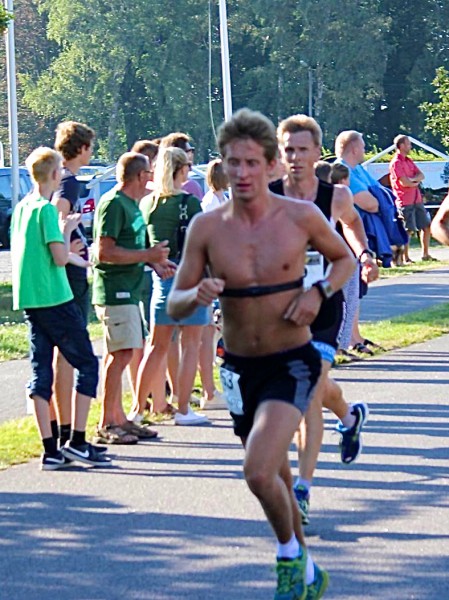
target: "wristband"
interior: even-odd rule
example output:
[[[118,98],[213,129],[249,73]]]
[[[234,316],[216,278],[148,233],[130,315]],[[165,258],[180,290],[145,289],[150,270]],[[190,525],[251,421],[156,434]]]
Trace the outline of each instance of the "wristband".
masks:
[[[373,260],[375,258],[375,254],[370,249],[366,248],[360,253],[359,257],[358,255],[358,260],[362,260],[360,259],[366,254],[370,256]]]

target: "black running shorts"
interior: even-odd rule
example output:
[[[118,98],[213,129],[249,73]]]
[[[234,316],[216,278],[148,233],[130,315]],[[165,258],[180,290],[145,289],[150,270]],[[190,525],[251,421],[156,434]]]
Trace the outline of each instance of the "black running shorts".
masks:
[[[320,355],[310,342],[306,345],[286,351],[261,357],[241,357],[225,352],[224,362],[220,370],[220,375],[226,400],[234,422],[234,431],[237,436],[246,438],[251,430],[256,410],[261,403],[268,400],[282,401],[295,406],[303,415],[307,411],[313,392],[321,371],[321,360]]]

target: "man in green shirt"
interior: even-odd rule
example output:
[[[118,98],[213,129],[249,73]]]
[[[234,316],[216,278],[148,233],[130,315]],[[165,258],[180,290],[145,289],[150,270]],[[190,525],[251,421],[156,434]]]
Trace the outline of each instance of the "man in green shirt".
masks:
[[[150,248],[146,248],[146,228],[138,203],[147,192],[146,186],[152,174],[147,156],[133,152],[128,152],[121,156],[117,164],[116,175],[118,186],[102,197],[96,211],[94,225],[95,260],[92,301],[99,319],[104,325],[106,353],[104,360],[104,372],[102,411],[96,442],[108,444],[122,444],[135,443],[138,438],[145,439],[155,437],[157,433],[128,421],[123,409],[121,383],[123,371],[131,360],[134,348],[143,348],[143,326],[139,305],[144,274],[144,265],[159,263],[159,267],[170,271],[173,265],[168,261],[169,249],[167,239]]]
[[[56,470],[75,460],[94,466],[108,465],[111,461],[85,440],[85,429],[91,398],[96,396],[98,380],[98,362],[93,352],[85,324],[79,309],[75,304],[65,269],[69,256],[71,234],[78,225],[80,214],[67,215],[60,228],[57,209],[49,201],[52,194],[60,187],[62,171],[60,154],[50,148],[38,148],[28,157],[26,164],[35,185],[34,190],[18,204],[13,214],[11,228],[11,252],[13,279],[13,308],[17,310],[23,309],[30,329],[30,354],[32,369],[32,378],[28,386],[29,394],[34,402],[36,419],[44,448],[40,468],[44,470]],[[59,452],[57,448],[57,437],[52,430],[50,418],[50,404],[53,380],[53,353],[56,346],[69,363],[78,370],[73,427],[70,438]]]

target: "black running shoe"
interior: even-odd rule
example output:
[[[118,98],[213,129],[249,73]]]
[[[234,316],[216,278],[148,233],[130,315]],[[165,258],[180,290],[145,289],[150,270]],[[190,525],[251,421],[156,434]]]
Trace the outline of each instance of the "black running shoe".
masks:
[[[79,446],[73,446],[71,442],[67,442],[61,451],[64,456],[69,459],[93,466],[109,466],[111,463],[111,459],[102,453],[97,451],[95,447],[89,443],[86,443]]]
[[[358,403],[353,405],[352,409],[352,413],[355,417],[355,422],[353,426],[349,428],[344,427],[340,421],[335,428],[341,435],[340,443],[341,461],[346,464],[349,464],[356,460],[362,450],[362,442],[361,435],[364,424],[367,422],[369,414],[368,406],[364,403]]]
[[[41,455],[40,470],[44,471],[48,471],[55,470],[68,466],[69,463],[63,454],[59,451],[54,454],[44,453]]]

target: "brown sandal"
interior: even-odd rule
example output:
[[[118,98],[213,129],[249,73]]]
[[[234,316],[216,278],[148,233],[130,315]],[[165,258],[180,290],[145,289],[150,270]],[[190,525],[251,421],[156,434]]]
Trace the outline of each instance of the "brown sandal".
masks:
[[[94,443],[98,444],[119,445],[132,445],[138,443],[138,437],[125,431],[120,427],[113,425],[107,425],[103,427],[97,427],[96,431],[96,435],[94,438]]]
[[[149,427],[137,424],[131,421],[126,421],[124,424],[120,425],[120,428],[130,435],[135,436],[140,440],[153,439],[158,436],[158,432],[149,428]]]

